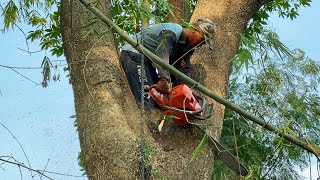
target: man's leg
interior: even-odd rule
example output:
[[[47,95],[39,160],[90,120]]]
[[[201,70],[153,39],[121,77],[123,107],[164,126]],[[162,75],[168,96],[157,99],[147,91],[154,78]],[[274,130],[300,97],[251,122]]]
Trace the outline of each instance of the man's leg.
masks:
[[[155,108],[155,103],[151,98],[148,93],[148,87],[153,84],[157,83],[158,76],[154,68],[149,60],[145,59],[144,68],[143,78],[142,79],[141,56],[142,55],[128,51],[121,51],[121,53],[120,57],[122,66],[125,72],[130,86],[135,98],[139,105],[141,104],[141,79],[144,87],[144,93],[143,91],[145,106],[148,110],[149,109]]]

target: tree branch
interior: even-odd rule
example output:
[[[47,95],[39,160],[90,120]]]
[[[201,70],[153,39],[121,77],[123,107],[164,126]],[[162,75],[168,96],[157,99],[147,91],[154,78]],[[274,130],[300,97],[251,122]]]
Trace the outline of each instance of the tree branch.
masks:
[[[11,135],[16,141],[20,147],[23,152],[25,157],[27,160],[29,166],[31,167],[31,165],[28,157],[24,149],[21,144],[11,131],[2,123],[0,121],[0,125],[4,127]],[[31,173],[32,178],[33,176],[31,171]]]
[[[24,165],[24,163],[18,161],[14,158],[11,156],[0,156],[0,161],[2,161],[2,163],[0,165],[2,165],[6,163],[15,165],[19,167],[20,170],[21,166],[23,168],[27,169],[27,170],[35,172],[39,174],[39,175],[41,179],[41,176],[45,177],[51,180],[53,180],[53,178],[49,177],[50,176],[43,174],[45,173],[59,175],[61,176],[72,177],[78,178],[83,177],[88,177],[90,176],[77,175],[73,175],[61,173],[53,172],[45,170],[46,168],[44,170],[40,170],[34,169],[28,166]],[[10,161],[10,159],[12,159],[15,161]],[[8,158],[9,159],[4,159],[4,158]],[[22,174],[21,172],[21,176],[22,178]]]
[[[49,176],[43,174],[43,171],[37,170],[34,169],[23,164],[23,163],[11,161],[0,158],[0,161],[2,161],[6,163],[12,164],[18,166],[19,168],[22,167],[32,172],[32,171],[37,173],[51,180],[55,180],[54,179],[49,177]],[[22,173],[21,176],[22,178]]]
[[[2,67],[10,69],[24,78],[33,83],[34,83],[36,86],[41,84],[37,83],[29,78],[22,74],[16,70],[15,71],[15,67],[11,67],[2,65],[0,65],[0,67]]]

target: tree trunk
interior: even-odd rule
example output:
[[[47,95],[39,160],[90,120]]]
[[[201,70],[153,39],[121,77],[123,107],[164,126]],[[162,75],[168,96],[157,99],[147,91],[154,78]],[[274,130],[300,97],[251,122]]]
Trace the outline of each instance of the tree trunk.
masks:
[[[139,151],[138,149],[139,141],[137,132],[139,132],[139,124],[134,122],[138,120],[137,108],[129,90],[120,68],[119,59],[111,29],[100,21],[97,23],[86,28],[85,27],[94,16],[78,1],[61,1],[61,29],[66,57],[69,65],[71,78],[75,101],[75,107],[81,150],[86,166],[86,174],[93,179],[124,179],[137,176]],[[110,16],[110,9],[105,9],[110,6],[110,1],[100,1],[102,7],[106,7],[102,10]],[[105,30],[110,31],[101,38],[101,32]]]
[[[65,52],[69,67],[74,95],[75,107],[81,150],[85,164],[86,173],[90,179],[138,179],[140,172],[140,125],[141,119],[139,111],[120,66],[118,53],[111,28],[101,22],[85,27],[93,16],[78,0],[70,1],[62,0],[61,5],[61,30]],[[222,0],[211,2],[199,0],[192,19],[193,20],[199,17],[207,17],[215,21],[219,27],[215,38],[214,51],[209,51],[205,48],[200,49],[193,60],[201,70],[197,72],[197,76],[201,83],[225,97],[230,66],[229,59],[235,54],[239,41],[239,35],[243,30],[247,22],[252,15],[260,6],[257,1],[228,1]],[[151,133],[146,124],[157,125],[161,112],[153,112],[147,116],[144,127],[146,144],[145,149],[147,162],[146,166],[147,178],[190,179],[210,179],[213,159],[213,152],[206,145],[200,157],[190,163],[191,154],[201,140],[202,135],[194,128],[180,128],[168,120],[162,134]],[[214,117],[215,127],[212,131],[215,136],[219,137],[221,130],[223,114],[223,106],[215,105],[216,112]],[[99,1],[101,10],[110,17],[110,1]],[[109,30],[103,37],[99,37],[104,30]],[[156,126],[150,127],[155,130]]]

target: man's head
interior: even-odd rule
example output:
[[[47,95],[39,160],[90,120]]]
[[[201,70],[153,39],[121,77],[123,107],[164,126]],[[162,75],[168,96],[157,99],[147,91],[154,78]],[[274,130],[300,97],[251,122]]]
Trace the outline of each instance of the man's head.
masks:
[[[202,32],[204,36],[204,39],[209,48],[212,50],[212,39],[215,34],[216,28],[215,24],[210,20],[205,18],[199,18],[196,22],[192,24],[194,29]]]

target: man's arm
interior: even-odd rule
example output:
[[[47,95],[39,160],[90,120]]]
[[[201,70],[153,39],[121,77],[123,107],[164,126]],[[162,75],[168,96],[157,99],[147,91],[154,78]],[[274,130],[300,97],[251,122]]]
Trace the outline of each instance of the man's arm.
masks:
[[[169,59],[171,51],[173,47],[177,42],[177,40],[176,36],[174,32],[170,30],[164,30],[160,32],[159,37],[157,40],[159,45],[156,51],[156,55],[166,62],[169,63]],[[163,79],[169,80],[170,78],[170,73],[166,70],[161,67],[161,66],[154,64],[154,65],[158,70],[160,80]]]

